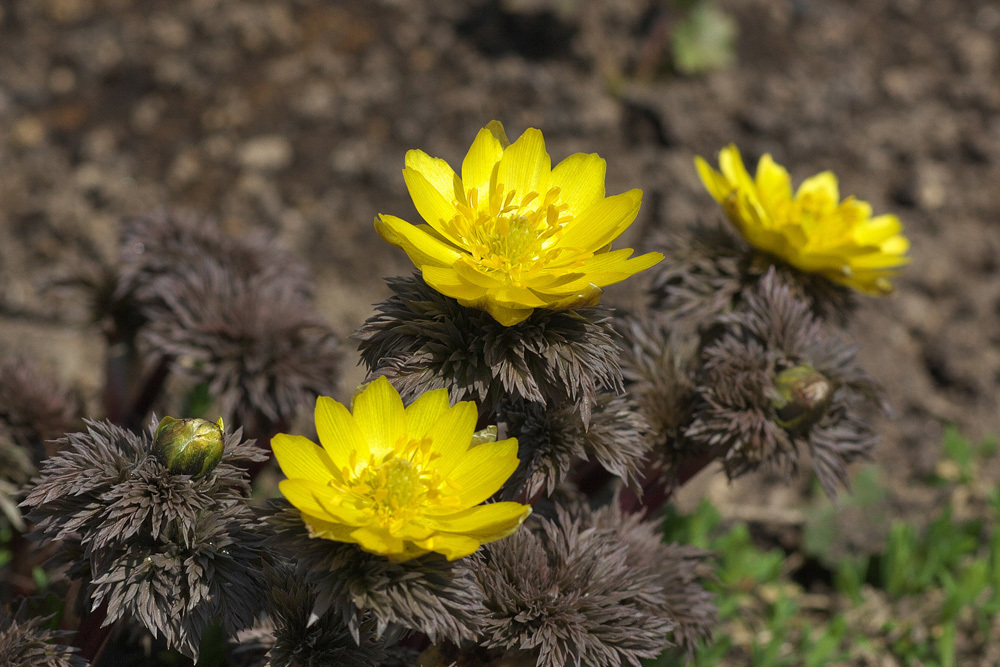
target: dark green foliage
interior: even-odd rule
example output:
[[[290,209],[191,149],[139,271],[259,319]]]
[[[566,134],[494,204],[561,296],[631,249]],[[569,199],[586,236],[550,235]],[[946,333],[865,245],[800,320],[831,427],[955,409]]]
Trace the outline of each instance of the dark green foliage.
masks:
[[[520,531],[506,539],[488,544],[474,557],[476,577],[486,594],[487,613],[481,645],[500,650],[510,658],[532,659],[540,666],[589,665],[639,665],[642,659],[655,656],[670,644],[669,636],[684,642],[705,632],[715,614],[709,598],[693,581],[700,574],[704,551],[662,545],[658,531],[635,516],[626,517],[614,505],[592,513],[584,507],[557,509],[554,520],[533,516]]]
[[[19,621],[4,609],[0,607],[0,664],[4,667],[86,667],[89,663],[81,657],[75,654],[76,649],[58,642],[70,633],[55,631],[48,628],[47,619],[35,618]]]
[[[692,654],[699,641],[709,638],[717,620],[717,609],[714,601],[715,595],[704,588],[701,582],[711,580],[714,570],[711,553],[697,546],[673,542],[664,545],[662,527],[658,521],[641,521],[637,515],[624,515],[614,503],[592,512],[595,529],[618,535],[620,540],[628,547],[626,563],[635,573],[653,573],[662,590],[664,601],[661,608],[675,624],[669,638],[688,655]]]
[[[171,360],[171,368],[193,386],[206,385],[227,421],[261,433],[290,418],[318,395],[328,395],[335,390],[341,357],[340,346],[330,327],[313,311],[311,289],[304,266],[297,258],[279,249],[273,239],[260,235],[234,239],[223,234],[214,222],[174,213],[163,212],[127,220],[123,231],[117,291],[118,309],[141,315],[140,340],[151,356]]]
[[[480,414],[490,422],[503,399],[508,397],[550,406],[574,405],[586,425],[600,389],[621,393],[622,381],[618,360],[617,334],[613,328],[610,309],[599,307],[565,311],[536,310],[527,320],[511,327],[501,325],[484,311],[463,307],[456,301],[427,286],[419,276],[387,279],[394,295],[376,306],[378,313],[366,321],[352,337],[358,341],[362,359],[373,376],[383,375],[392,381],[407,403],[428,390],[447,387],[452,401],[475,400],[480,406]]]
[[[382,664],[388,657],[386,646],[389,636],[378,638],[374,636],[374,621],[361,623],[358,643],[340,616],[331,610],[314,616],[317,599],[314,589],[299,576],[291,564],[282,564],[264,571],[269,583],[268,616],[264,622],[241,634],[241,642],[231,645],[232,662],[247,667],[325,667],[329,665],[348,667],[369,667]]]
[[[123,224],[117,270],[118,274],[117,298],[133,298],[143,308],[162,299],[163,292],[157,283],[162,279],[171,279],[205,263],[228,268],[243,278],[258,276],[264,280],[282,282],[291,286],[290,291],[298,298],[308,300],[312,293],[305,267],[295,256],[280,249],[272,239],[260,234],[242,238],[233,238],[224,234],[216,221],[188,213],[163,210],[131,218]]]
[[[267,520],[275,532],[269,542],[274,549],[294,562],[299,576],[312,586],[316,597],[314,613],[320,617],[329,611],[346,626],[357,640],[369,618],[375,620],[375,634],[381,636],[389,628],[421,631],[433,641],[445,639],[457,642],[474,638],[483,612],[482,594],[471,574],[466,560],[449,561],[436,554],[429,554],[403,562],[394,562],[384,557],[363,551],[357,545],[310,537],[299,512],[283,501],[276,501]]]
[[[744,293],[740,309],[717,320],[722,330],[702,354],[702,364],[696,374],[696,400],[691,423],[684,431],[686,442],[699,449],[722,448],[727,473],[734,477],[765,463],[793,468],[797,462],[797,444],[809,446],[815,471],[825,491],[834,496],[838,486],[847,486],[846,467],[853,460],[865,458],[878,439],[856,410],[865,401],[884,408],[877,386],[856,362],[856,348],[849,345],[812,314],[807,303],[795,297],[792,290],[772,268],[754,289]],[[780,396],[774,381],[783,371],[806,364],[826,378],[833,390],[827,410],[808,429],[783,427],[777,408]]]
[[[652,244],[652,249],[662,252],[666,259],[651,270],[653,277],[650,289],[651,307],[667,315],[673,326],[706,330],[712,326],[717,318],[739,307],[745,292],[753,288],[771,270],[777,271],[796,297],[803,300],[817,317],[844,323],[856,306],[855,294],[850,289],[831,282],[821,276],[802,272],[769,255],[754,249],[735,233],[727,224],[699,224],[679,232],[667,232]]]
[[[501,419],[507,423],[507,435],[518,439],[520,465],[501,491],[502,499],[514,499],[521,495],[530,499],[543,491],[550,496],[575,461],[583,460],[594,461],[632,486],[639,487],[644,456],[649,447],[648,426],[627,397],[601,393],[595,400],[589,427],[585,426],[579,414],[570,406],[547,408],[539,403],[505,402],[500,409]]]
[[[691,348],[695,338],[672,336],[662,321],[656,319],[640,320],[631,317],[620,321],[619,325],[624,337],[622,360],[622,370],[631,403],[650,428],[648,433],[655,465],[659,468],[669,468],[677,463],[677,457],[684,452],[677,450],[679,430],[689,421],[694,388],[689,367],[695,351]]]
[[[163,635],[168,645],[196,658],[202,633],[210,624],[220,621],[229,632],[250,625],[262,603],[257,573],[267,558],[258,524],[246,502],[250,487],[242,463],[261,460],[265,455],[250,442],[240,443],[241,431],[227,434],[222,462],[204,478],[173,474],[151,453],[152,433],[135,434],[105,422],[88,422],[87,432],[66,435],[63,452],[45,462],[39,479],[24,501],[38,536],[62,542],[55,560],[71,563],[70,576],[83,579],[84,599],[93,610],[106,603],[108,621],[126,617],[145,626],[154,636]]]
[[[44,373],[31,361],[22,357],[5,358],[0,365],[0,450],[7,447],[18,447],[29,455],[29,460],[36,465],[46,456],[45,443],[77,428],[80,421],[81,400],[64,388],[52,377]],[[0,464],[0,476],[21,483],[11,477],[14,469]]]
[[[272,280],[266,273],[243,277],[229,266],[206,260],[183,274],[163,278],[156,282],[157,299],[146,311],[150,319],[140,338],[153,354],[173,360],[173,368],[193,386],[205,384],[227,420],[263,432],[272,424],[288,420],[318,395],[330,395],[336,387],[341,357],[340,346],[333,332],[299,295],[300,286],[292,280]]]

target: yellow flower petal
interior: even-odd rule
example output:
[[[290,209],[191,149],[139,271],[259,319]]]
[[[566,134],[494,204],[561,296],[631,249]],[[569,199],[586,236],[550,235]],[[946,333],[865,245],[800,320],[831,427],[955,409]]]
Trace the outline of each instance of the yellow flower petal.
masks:
[[[425,437],[431,428],[450,407],[448,389],[437,389],[425,393],[420,396],[405,409],[407,433],[414,439],[419,439]]]
[[[510,143],[503,126],[501,122],[496,120],[492,120],[484,128],[491,132],[498,141],[503,149],[509,147]]]
[[[424,175],[411,168],[407,167],[403,171],[404,180],[417,211],[426,222],[451,242],[456,244],[460,243],[460,239],[453,238],[446,232],[446,224],[459,214],[453,199],[447,199],[428,181]]]
[[[890,276],[909,260],[904,256],[910,247],[897,217],[891,215],[874,217],[869,203],[849,197],[840,202],[839,186],[834,173],[826,171],[806,179],[793,194],[787,171],[766,155],[758,162],[756,178],[751,180],[734,145],[719,152],[720,174],[699,157],[695,162],[699,175],[711,195],[722,204],[727,217],[751,245],[803,271],[820,274],[837,283],[872,294],[885,294],[891,290]],[[593,276],[601,276],[601,271],[594,271]]]
[[[758,197],[765,208],[777,206],[792,199],[791,182],[788,172],[781,166],[774,162],[770,154],[766,154],[759,160],[756,176],[756,185]]]
[[[551,169],[551,160],[545,149],[542,133],[538,129],[530,128],[504,151],[498,167],[497,182],[503,185],[505,192],[517,192],[517,201],[531,193],[544,193],[548,188]]]
[[[464,195],[464,190],[461,181],[453,169],[449,166],[445,160],[438,158],[434,158],[419,150],[411,150],[406,153],[405,160],[405,168],[421,175],[426,181],[446,202],[461,201]]]
[[[425,266],[420,268],[425,282],[439,292],[447,296],[463,301],[476,301],[486,296],[488,289],[461,279],[457,271],[453,267],[448,268]]]
[[[367,522],[365,515],[355,508],[345,504],[337,504],[335,491],[328,486],[308,479],[285,479],[279,483],[280,491],[290,503],[303,512],[322,520],[353,525],[362,525]]]
[[[371,526],[354,530],[350,535],[351,539],[367,551],[382,555],[389,555],[399,553],[404,550],[404,544],[401,538],[392,536],[387,529]]]
[[[514,502],[500,502],[483,505],[479,505],[453,514],[427,518],[427,525],[438,531],[463,534],[475,538],[486,538],[482,541],[492,541],[508,535],[519,527],[532,511],[530,506]]]
[[[828,202],[832,209],[839,201],[839,188],[836,176],[831,171],[825,171],[804,180],[796,192],[796,199],[807,197],[813,198],[819,201]]]
[[[477,265],[467,257],[463,257],[462,259],[454,263],[453,268],[462,281],[485,288],[496,288],[506,284],[503,280],[492,275],[481,267]]]
[[[595,284],[602,287],[619,282],[637,273],[653,266],[663,259],[663,254],[656,252],[649,253],[633,258],[629,258],[633,251],[630,248],[597,255],[585,261],[581,269],[588,278]]]
[[[343,542],[353,542],[350,535],[357,527],[329,521],[325,521],[302,511],[301,516],[308,529],[310,536],[316,538],[320,538]]]
[[[566,206],[568,211],[575,217],[605,198],[606,161],[595,154],[586,154],[578,153],[568,157],[553,168],[551,173],[550,186],[560,188],[560,193],[557,202]]]
[[[696,156],[695,161],[696,169],[700,179],[713,198],[720,203],[724,202],[733,190],[732,184],[720,173],[714,169],[700,156]]]
[[[462,163],[462,183],[466,193],[476,192],[476,198],[480,205],[480,209],[489,204],[490,185],[497,166],[503,154],[504,148],[498,138],[487,128],[483,128],[479,132]]]
[[[395,216],[382,214],[375,219],[375,228],[379,235],[387,242],[404,250],[415,266],[420,267],[425,265],[444,266],[449,266],[461,257],[461,253],[451,246],[441,241],[429,232],[432,228],[426,225],[415,226]]]
[[[457,534],[444,534],[438,533],[425,540],[414,542],[419,546],[428,550],[443,554],[449,560],[454,560],[471,555],[482,545],[478,540]]]
[[[355,398],[353,416],[356,423],[362,433],[366,436],[369,449],[378,458],[394,451],[404,434],[405,422],[405,412],[403,403],[398,393],[385,377],[380,377],[371,383]]]
[[[516,439],[510,438],[505,440],[482,444],[468,450],[448,476],[450,483],[458,489],[457,496],[463,509],[481,503],[496,493],[517,468],[519,461],[517,457],[518,447]]]
[[[592,252],[601,248],[615,239],[634,221],[640,207],[642,194],[640,190],[634,189],[624,193],[606,198],[585,211],[565,228],[559,242],[560,246],[577,248]]]
[[[896,253],[883,253],[874,253],[863,256],[850,258],[849,265],[854,269],[882,269],[899,267],[908,263],[908,258],[902,257]],[[901,244],[905,253],[908,243],[903,239]]]
[[[370,454],[367,439],[346,407],[330,398],[321,396],[317,398],[314,416],[317,433],[324,450],[332,461],[338,474],[346,468],[353,468],[350,459],[353,451],[356,461],[365,461]],[[289,477],[296,476],[288,474]]]
[[[736,146],[732,144],[720,152],[719,157],[720,168],[723,175],[734,187],[746,191],[752,191],[753,186],[753,182],[742,160],[741,154]]]
[[[874,217],[865,223],[858,226],[854,231],[854,240],[860,244],[878,244],[890,238],[899,234],[902,230],[902,224],[896,215],[887,214]]]
[[[323,449],[305,437],[283,434],[277,434],[272,438],[271,445],[277,461],[283,473],[289,478],[305,478],[324,484],[332,479],[341,480],[340,468]]]
[[[597,305],[603,292],[596,284],[591,283],[568,295],[562,296],[551,296],[552,300],[548,303],[548,308],[555,310],[566,309],[572,309],[590,307]]]
[[[512,286],[489,290],[490,300],[500,305],[518,308],[539,308],[547,306],[547,302],[539,297],[527,288]]]
[[[431,440],[431,451],[440,455],[437,465],[437,470],[443,475],[447,475],[460,461],[463,453],[469,448],[478,418],[478,411],[474,402],[467,401],[457,403],[454,407],[443,413],[427,431],[427,435]]]
[[[910,245],[909,241],[905,236],[899,235],[885,240],[879,247],[880,252],[891,255],[902,255],[909,251]],[[909,262],[908,258],[902,257],[900,259]]]
[[[488,299],[485,303],[485,309],[495,320],[504,326],[513,326],[527,319],[534,312],[532,307],[507,306]],[[474,307],[483,307],[477,303]],[[474,305],[472,304],[462,304],[465,305]]]

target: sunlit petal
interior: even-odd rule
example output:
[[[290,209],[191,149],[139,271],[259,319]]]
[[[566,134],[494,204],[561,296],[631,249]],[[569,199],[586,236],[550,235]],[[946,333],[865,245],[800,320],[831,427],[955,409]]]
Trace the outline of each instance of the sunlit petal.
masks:
[[[405,413],[403,403],[399,395],[385,377],[379,377],[355,398],[353,417],[359,429],[366,437],[370,451],[377,457],[381,457],[392,451],[403,436],[405,427]]]
[[[499,502],[470,508],[454,514],[427,519],[427,524],[437,530],[445,532],[459,533],[473,537],[488,537],[500,534],[506,535],[517,528],[531,514],[531,507],[513,502]]]
[[[303,478],[325,484],[332,479],[340,479],[340,467],[335,464],[324,450],[311,441],[304,437],[284,434],[278,434],[271,440],[272,450],[283,473],[289,478]]]
[[[478,413],[475,403],[468,400],[457,404],[452,408],[441,415],[427,432],[432,442],[431,450],[441,456],[437,464],[438,471],[443,475],[447,475],[460,461],[462,456],[470,446],[478,417]]]
[[[413,438],[420,438],[424,437],[441,416],[450,409],[448,389],[439,389],[424,393],[405,409],[407,433]]]
[[[605,196],[606,161],[595,154],[578,153],[568,157],[552,169],[550,187],[559,188],[559,203],[565,204],[572,215],[577,216],[590,207],[601,201]]]
[[[470,308],[484,310],[503,326],[515,326],[528,319],[536,309],[564,310],[596,305],[603,293],[601,287],[626,279],[654,263],[650,254],[615,266],[587,263],[596,254],[603,254],[636,218],[642,198],[639,189],[605,197],[606,162],[596,154],[574,153],[553,168],[540,130],[529,129],[511,145],[500,123],[495,120],[479,131],[463,162],[461,179],[442,161],[417,150],[407,153],[404,179],[416,207],[428,226],[413,226],[394,216],[382,215],[376,220],[377,231],[388,242],[403,249],[418,268],[428,286]],[[722,196],[726,178],[705,165],[705,175]],[[589,276],[587,266],[593,266],[595,272]]]
[[[514,438],[500,441],[482,444],[469,450],[450,473],[449,478],[452,485],[456,488],[461,507],[466,508],[481,503],[496,493],[517,468],[519,461],[517,457],[517,442]]]
[[[542,193],[548,189],[552,161],[546,151],[542,134],[538,129],[530,128],[505,150],[499,163],[497,182],[504,186],[505,191],[512,191],[523,197],[533,192]]]
[[[461,257],[461,253],[452,246],[443,242],[428,232],[431,228],[426,225],[413,225],[395,216],[383,214],[376,218],[375,227],[379,235],[387,242],[404,250],[416,267],[427,265],[442,266],[449,266]]]
[[[588,209],[567,226],[559,241],[561,245],[593,252],[606,245],[619,236],[634,220],[638,213],[641,202],[641,190],[632,190],[625,193],[606,198]]]
[[[902,225],[897,217],[890,214],[873,217],[870,203],[849,197],[841,201],[837,178],[831,171],[825,171],[804,180],[793,194],[787,171],[767,154],[759,161],[755,178],[751,180],[736,146],[730,145],[719,152],[719,172],[698,156],[695,160],[696,169],[707,190],[721,205],[731,223],[752,246],[802,271],[821,275],[834,282],[871,294],[891,293],[890,277],[908,261],[909,242],[902,234]],[[617,275],[609,270],[593,272],[594,277]]]
[[[323,448],[301,436],[279,434],[273,439],[274,451],[287,478],[278,484],[283,496],[298,509],[311,537],[355,543],[362,549],[400,562],[433,551],[452,559],[469,555],[484,543],[505,537],[518,527],[531,508],[517,503],[503,503],[480,512],[468,511],[498,490],[517,468],[517,443],[513,438],[499,443],[475,435],[479,409],[471,400],[451,406],[445,388],[420,395],[405,409],[398,393],[385,377],[380,377],[359,389],[354,398],[353,411],[327,397],[318,401],[315,416]]]
[[[489,128],[482,128],[478,134],[462,163],[462,184],[467,194],[475,191],[476,200],[484,204],[488,202],[490,185],[494,171],[497,166],[504,151],[500,141]]]
[[[315,424],[320,441],[338,471],[353,466],[350,460],[353,451],[357,460],[366,460],[369,454],[369,447],[367,438],[345,406],[328,397],[318,397],[314,413]]]

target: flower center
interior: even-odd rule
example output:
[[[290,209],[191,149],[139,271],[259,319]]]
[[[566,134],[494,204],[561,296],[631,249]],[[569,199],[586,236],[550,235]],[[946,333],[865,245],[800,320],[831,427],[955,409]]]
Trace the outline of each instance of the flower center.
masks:
[[[450,485],[443,479],[433,463],[440,455],[430,451],[431,440],[424,438],[419,440],[407,439],[398,443],[392,452],[379,459],[372,456],[368,462],[355,468],[358,472],[351,476],[349,468],[344,471],[347,482],[347,490],[359,500],[360,509],[372,518],[373,522],[394,533],[419,514],[428,505],[450,506],[458,500],[452,495],[442,497],[442,490]]]
[[[455,202],[459,213],[444,226],[469,254],[464,262],[504,284],[518,286],[547,266],[564,258],[567,253],[579,254],[578,250],[558,246],[560,232],[572,219],[565,204],[556,204],[560,188],[551,188],[542,197],[534,191],[518,199],[516,191],[504,192],[503,184],[497,184],[484,205],[480,205],[477,190],[470,190],[465,201]]]
[[[848,238],[855,222],[852,217],[853,208],[848,200],[839,205],[837,201],[821,193],[806,193],[792,200],[783,202],[775,208],[773,216],[779,229],[788,227],[800,229],[805,234],[804,247],[813,250],[820,250],[840,243]]]
[[[393,459],[376,468],[375,472],[378,488],[375,494],[376,503],[380,501],[389,511],[396,512],[402,508],[412,507],[415,501],[427,491],[421,481],[419,470],[409,461],[398,459]]]

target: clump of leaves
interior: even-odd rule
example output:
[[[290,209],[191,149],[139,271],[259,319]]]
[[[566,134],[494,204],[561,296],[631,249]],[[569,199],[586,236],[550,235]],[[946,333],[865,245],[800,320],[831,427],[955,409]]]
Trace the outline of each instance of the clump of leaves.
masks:
[[[155,422],[148,433],[136,434],[106,422],[87,422],[86,432],[69,434],[63,440],[63,452],[45,461],[38,480],[22,504],[32,509],[27,517],[36,524],[37,536],[61,543],[54,560],[68,563],[71,578],[82,580],[81,601],[92,611],[105,607],[108,623],[124,618],[141,624],[156,637],[162,635],[169,646],[196,658],[203,632],[218,620],[230,632],[250,625],[262,602],[256,572],[266,558],[258,523],[247,503],[250,482],[242,465],[265,457],[252,442],[241,442],[241,430],[226,435],[222,462],[207,475],[199,478],[171,472],[151,451]]]
[[[877,514],[891,502],[889,494],[872,468],[863,469],[853,480],[854,497],[820,501],[805,523],[803,552],[827,568],[827,580],[813,578],[814,592],[792,578],[802,556],[756,545],[746,525],[725,526],[718,511],[706,501],[688,516],[669,510],[665,525],[667,538],[714,550],[718,559],[717,582],[708,587],[717,593],[720,620],[712,643],[698,648],[692,664],[699,666],[749,664],[773,667],[842,663],[867,664],[890,657],[902,664],[964,665],[998,663],[1000,648],[990,641],[1000,626],[1000,489],[995,482],[982,480],[978,473],[997,452],[993,439],[976,446],[950,428],[945,435],[944,456],[933,484],[941,486],[945,506],[925,525],[900,519],[881,523],[881,539],[874,530],[861,544],[854,528]],[[682,664],[678,657],[666,654],[649,665],[678,667]],[[840,521],[834,511],[856,519],[838,530]]]
[[[536,310],[529,318],[511,327],[501,325],[486,312],[461,306],[455,299],[443,295],[427,285],[419,276],[386,280],[394,295],[376,306],[377,313],[368,319],[352,336],[359,344],[362,359],[373,376],[384,375],[395,385],[406,403],[427,391],[447,387],[451,401],[474,400],[480,405],[480,414],[490,422],[504,398],[515,398],[548,406],[573,405],[586,426],[601,389],[620,393],[622,385],[617,342],[610,309],[601,306],[565,311]]]
[[[673,0],[682,13],[682,18],[674,27],[671,36],[671,51],[673,64],[677,71],[686,75],[696,75],[726,68],[735,61],[735,42],[737,30],[735,21],[711,0]]]

